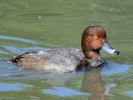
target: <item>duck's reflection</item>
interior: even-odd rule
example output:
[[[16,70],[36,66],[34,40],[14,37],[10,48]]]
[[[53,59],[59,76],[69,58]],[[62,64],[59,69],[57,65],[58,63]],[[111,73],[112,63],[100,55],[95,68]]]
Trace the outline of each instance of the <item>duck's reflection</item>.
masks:
[[[81,87],[81,91],[84,92],[91,93],[92,95],[93,96],[89,96],[89,100],[108,100],[108,96],[106,95],[105,94],[105,90],[104,83],[101,78],[100,75],[100,69],[94,69],[96,70],[92,70],[85,73],[84,76],[83,82]]]

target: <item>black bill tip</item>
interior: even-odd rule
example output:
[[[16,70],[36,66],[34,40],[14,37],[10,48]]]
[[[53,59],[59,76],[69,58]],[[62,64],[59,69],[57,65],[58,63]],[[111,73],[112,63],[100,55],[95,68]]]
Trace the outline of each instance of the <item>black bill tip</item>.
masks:
[[[114,54],[119,55],[121,53],[118,51],[114,51]]]

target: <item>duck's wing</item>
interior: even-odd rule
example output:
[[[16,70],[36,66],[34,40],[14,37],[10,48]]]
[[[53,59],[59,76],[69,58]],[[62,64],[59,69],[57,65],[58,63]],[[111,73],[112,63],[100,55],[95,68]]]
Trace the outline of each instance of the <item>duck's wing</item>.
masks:
[[[39,59],[43,56],[41,55],[44,55],[45,51],[39,50],[37,51],[35,51],[27,52],[18,56],[12,58],[8,60],[8,61],[17,65],[17,66],[21,66],[27,68],[33,67],[34,66],[38,66],[41,60]]]

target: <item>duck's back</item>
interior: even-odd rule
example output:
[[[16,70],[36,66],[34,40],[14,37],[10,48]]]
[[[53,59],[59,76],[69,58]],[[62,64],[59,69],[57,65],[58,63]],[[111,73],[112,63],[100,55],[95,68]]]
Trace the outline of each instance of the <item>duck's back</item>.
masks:
[[[18,66],[21,66],[25,68],[29,68],[40,71],[53,72],[63,73],[66,72],[70,72],[74,71],[78,69],[81,63],[83,58],[84,58],[84,56],[81,50],[80,49],[70,48],[69,49],[65,48],[59,49],[58,48],[56,49],[46,50],[42,51],[44,50],[36,51],[28,52],[19,56],[15,57],[9,60],[14,63]]]

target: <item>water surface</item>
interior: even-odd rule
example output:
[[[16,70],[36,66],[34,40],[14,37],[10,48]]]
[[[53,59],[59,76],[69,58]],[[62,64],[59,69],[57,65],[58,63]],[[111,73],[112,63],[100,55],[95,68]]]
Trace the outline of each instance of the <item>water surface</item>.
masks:
[[[124,100],[133,100],[133,78],[133,61],[132,63],[133,55],[133,39],[132,41],[133,35],[133,10],[133,1],[129,0],[114,0],[112,1],[102,0],[47,0],[49,1],[42,0],[1,0],[0,3],[0,62],[0,99],[5,100],[58,100],[104,100]],[[82,72],[60,75],[56,75],[45,73],[40,73],[34,72],[30,70],[26,70],[5,62],[3,60],[31,50],[43,50],[51,48],[71,47],[80,48],[81,35],[84,29],[88,26],[94,24],[102,25],[106,29],[107,35],[109,41],[112,46],[120,51],[120,56],[112,56],[104,52],[101,52],[102,56],[106,59],[107,63],[103,65],[102,69],[98,69],[87,72]]]

